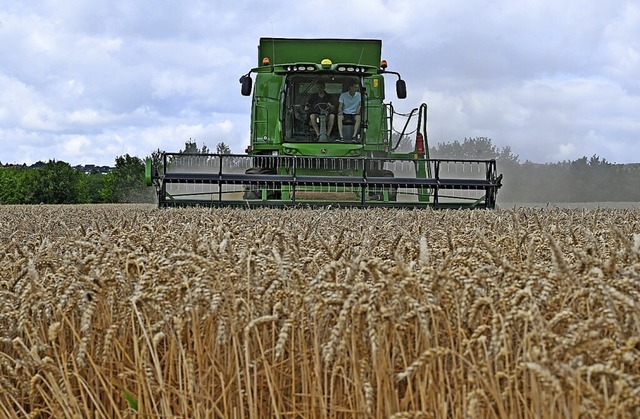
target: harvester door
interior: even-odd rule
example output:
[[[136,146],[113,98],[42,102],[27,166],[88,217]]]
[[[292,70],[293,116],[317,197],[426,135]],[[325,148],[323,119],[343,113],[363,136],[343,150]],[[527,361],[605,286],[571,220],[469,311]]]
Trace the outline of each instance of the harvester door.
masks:
[[[318,78],[317,76],[311,77],[294,76],[287,79],[287,103],[292,114],[291,125],[292,123],[292,135],[289,137],[296,141],[308,141],[312,136],[312,131],[309,119],[311,110],[305,108],[312,93],[313,88]]]
[[[311,130],[311,125],[309,122],[309,109],[306,108],[307,102],[309,102],[309,87],[308,83],[304,83],[304,79],[296,78],[291,90],[294,106],[297,114],[296,123],[296,131],[295,129],[296,138],[301,139],[306,139],[309,137]]]

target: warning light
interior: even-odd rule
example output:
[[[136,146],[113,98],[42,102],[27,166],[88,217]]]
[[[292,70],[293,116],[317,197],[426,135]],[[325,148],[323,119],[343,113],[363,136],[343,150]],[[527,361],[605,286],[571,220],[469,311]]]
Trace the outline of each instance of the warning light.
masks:
[[[263,66],[267,66],[270,65],[270,59],[268,57],[264,57],[262,60],[262,64]]]
[[[424,140],[422,133],[418,132],[416,136],[416,145],[415,152],[419,155],[425,155]]]
[[[382,60],[380,64],[380,66],[382,69],[386,69],[388,65],[387,61],[386,60]]]

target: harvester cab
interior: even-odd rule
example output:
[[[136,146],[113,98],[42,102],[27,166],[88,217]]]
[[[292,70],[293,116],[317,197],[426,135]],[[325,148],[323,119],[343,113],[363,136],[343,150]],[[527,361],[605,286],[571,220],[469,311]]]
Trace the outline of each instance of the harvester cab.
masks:
[[[159,206],[195,204],[269,206],[308,205],[462,208],[494,208],[501,179],[497,172],[495,160],[474,160],[430,159],[427,137],[427,105],[422,104],[405,114],[396,112],[391,102],[385,102],[385,75],[395,78],[396,97],[406,99],[408,88],[398,72],[387,70],[387,62],[381,58],[381,40],[261,38],[258,48],[258,65],[240,78],[242,96],[251,96],[251,115],[250,138],[245,154],[194,154],[164,153],[158,168],[147,162],[147,183],[156,185]]]

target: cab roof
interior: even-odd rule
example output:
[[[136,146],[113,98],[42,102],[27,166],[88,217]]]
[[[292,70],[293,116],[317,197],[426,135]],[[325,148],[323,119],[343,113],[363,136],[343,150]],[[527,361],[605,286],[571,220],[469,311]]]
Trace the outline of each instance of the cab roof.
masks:
[[[373,39],[333,39],[329,38],[315,39],[289,38],[260,38],[258,61],[258,66],[262,65],[264,57],[268,58],[272,65],[279,65],[302,62],[318,63],[327,58],[334,63],[349,63],[377,68],[380,66],[382,41]]]

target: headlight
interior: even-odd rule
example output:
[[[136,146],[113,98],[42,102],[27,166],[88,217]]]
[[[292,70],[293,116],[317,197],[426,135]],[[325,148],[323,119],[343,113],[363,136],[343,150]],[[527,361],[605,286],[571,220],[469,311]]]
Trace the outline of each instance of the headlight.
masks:
[[[347,72],[364,73],[366,72],[366,68],[364,67],[350,66],[338,66],[336,71],[343,72]]]

